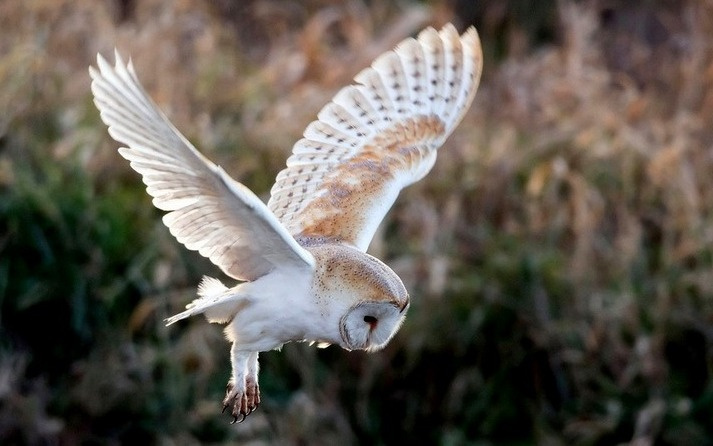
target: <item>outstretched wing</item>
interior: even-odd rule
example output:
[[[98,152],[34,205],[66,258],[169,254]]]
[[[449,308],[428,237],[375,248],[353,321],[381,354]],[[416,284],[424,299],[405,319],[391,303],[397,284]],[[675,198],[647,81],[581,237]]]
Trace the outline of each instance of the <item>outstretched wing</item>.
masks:
[[[362,250],[366,250],[376,229],[402,188],[419,180],[429,172],[435,161],[437,150],[457,125],[471,104],[479,82],[482,66],[482,52],[478,35],[472,26],[461,37],[450,23],[439,32],[431,28],[422,31],[417,39],[407,38],[393,50],[382,55],[355,77],[356,84],[344,88],[318,113],[318,119],[308,126],[302,139],[295,144],[286,168],[278,174],[268,206],[292,234],[298,237],[320,237],[350,243]]]
[[[314,267],[314,257],[301,247],[259,198],[243,185],[233,180],[220,168],[200,154],[160,111],[141,86],[130,61],[127,67],[116,52],[116,62],[113,68],[99,55],[97,59],[98,70],[90,67],[93,94],[102,119],[108,125],[110,136],[128,147],[119,149],[119,153],[130,162],[132,168],[141,174],[156,207],[169,212],[162,220],[180,243],[208,258],[228,275],[239,280],[254,280],[281,266],[295,266]]]

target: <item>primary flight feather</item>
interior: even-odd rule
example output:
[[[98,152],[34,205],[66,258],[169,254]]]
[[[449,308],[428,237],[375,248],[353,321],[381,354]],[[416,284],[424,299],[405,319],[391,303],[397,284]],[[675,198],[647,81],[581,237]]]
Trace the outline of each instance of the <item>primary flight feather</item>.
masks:
[[[131,62],[125,64],[117,52],[113,68],[99,54],[96,68],[90,67],[95,102],[112,138],[125,145],[118,151],[142,177],[155,206],[168,212],[162,220],[180,243],[208,258],[227,275],[242,282],[231,288],[212,278],[205,278],[198,290],[198,296],[185,311],[166,320],[169,324],[196,314],[203,314],[212,322],[228,323],[225,330],[231,345],[232,374],[223,404],[235,419],[247,417],[261,402],[258,384],[258,352],[278,348],[289,341],[310,341],[372,351],[382,348],[399,329],[409,304],[409,296],[399,277],[382,262],[365,252],[380,222],[402,189],[424,177],[434,164],[438,150],[463,117],[475,96],[483,64],[479,37],[472,26],[461,36],[450,23],[438,31],[430,27],[385,53],[355,77],[355,84],[342,89],[319,113],[295,145],[284,170],[278,174],[267,206],[253,193],[199,153],[169,121],[141,87]]]

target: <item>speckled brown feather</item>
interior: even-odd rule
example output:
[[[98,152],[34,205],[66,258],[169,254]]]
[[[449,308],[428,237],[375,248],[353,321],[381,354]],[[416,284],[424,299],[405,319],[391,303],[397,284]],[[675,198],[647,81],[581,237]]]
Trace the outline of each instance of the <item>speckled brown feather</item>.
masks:
[[[383,262],[372,256],[359,252],[355,254],[355,248],[337,243],[323,242],[316,239],[303,239],[302,243],[316,260],[316,267],[313,286],[317,296],[352,295],[360,295],[364,299],[373,302],[381,302],[393,304],[402,311],[409,303],[409,295],[401,280]],[[335,288],[340,288],[346,293],[335,293]],[[340,277],[337,282],[333,277]]]
[[[356,155],[337,166],[335,170],[325,177],[320,187],[324,192],[304,207],[300,236],[315,237],[319,236],[352,243],[359,240],[360,234],[364,227],[369,226],[370,210],[378,202],[386,203],[390,206],[393,201],[389,195],[389,186],[398,176],[416,169],[432,149],[425,143],[442,137],[444,132],[444,125],[440,118],[433,116],[419,116],[396,124],[391,128],[379,134]]]

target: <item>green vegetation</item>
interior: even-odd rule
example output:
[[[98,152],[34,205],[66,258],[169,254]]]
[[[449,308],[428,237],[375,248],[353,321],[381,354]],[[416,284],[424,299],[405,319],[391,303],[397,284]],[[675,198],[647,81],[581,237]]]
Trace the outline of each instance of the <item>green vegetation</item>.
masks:
[[[713,445],[713,66],[711,4],[695,0],[672,2],[481,2],[470,11],[466,2],[437,1],[408,3],[251,0],[236,7],[230,2],[89,2],[39,0],[31,2],[0,2],[0,300],[0,444],[218,444],[235,442],[314,444],[609,444]],[[403,192],[371,247],[403,277],[414,299],[406,323],[386,350],[374,354],[292,345],[261,355],[263,405],[241,425],[231,426],[220,405],[229,371],[228,349],[219,327],[198,318],[166,329],[161,321],[191,300],[202,274],[218,274],[210,263],[180,246],[163,226],[138,177],[118,155],[91,101],[87,68],[98,50],[109,56],[114,45],[132,56],[141,80],[178,126],[201,150],[252,189],[265,195],[296,139],[326,101],[377,54],[426,25],[475,20],[488,58],[476,104],[443,150],[429,177]]]

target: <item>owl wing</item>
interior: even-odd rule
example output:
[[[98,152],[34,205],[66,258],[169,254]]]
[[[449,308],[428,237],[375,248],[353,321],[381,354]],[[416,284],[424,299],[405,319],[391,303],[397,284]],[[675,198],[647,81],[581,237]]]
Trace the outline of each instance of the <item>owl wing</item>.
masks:
[[[272,189],[268,207],[295,237],[315,237],[350,243],[362,250],[366,250],[379,224],[402,188],[419,180],[429,172],[435,161],[437,151],[460,121],[472,102],[479,82],[482,66],[482,51],[476,30],[471,27],[461,36],[450,23],[439,32],[430,27],[422,31],[417,39],[407,38],[393,50],[385,53],[354,78],[356,83],[341,90],[318,114],[318,118],[306,128],[303,139],[296,143],[284,169],[279,173]]]
[[[119,153],[130,162],[132,168],[141,174],[156,207],[169,213],[162,218],[172,235],[189,249],[197,251],[210,260],[229,276],[239,280],[254,280],[281,266],[314,267],[314,257],[300,246],[260,199],[244,186],[231,178],[220,168],[201,155],[161,112],[141,86],[131,63],[125,65],[117,52],[115,66],[111,67],[100,55],[97,60],[98,70],[90,67],[93,95],[102,119],[108,125],[110,136],[128,147],[119,149]]]

